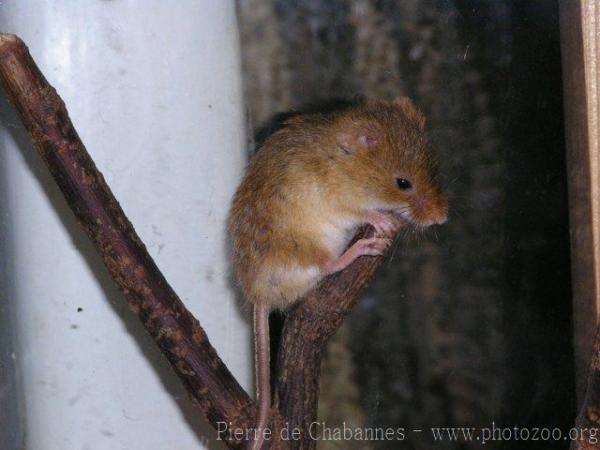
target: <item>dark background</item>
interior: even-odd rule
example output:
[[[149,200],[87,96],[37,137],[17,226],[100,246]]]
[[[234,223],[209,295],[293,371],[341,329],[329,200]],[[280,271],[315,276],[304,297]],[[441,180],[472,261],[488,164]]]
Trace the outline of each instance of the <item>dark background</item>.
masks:
[[[331,344],[323,375],[320,418],[332,426],[343,421],[352,426],[385,426],[423,429],[450,426],[484,427],[495,426],[557,427],[566,432],[573,424],[575,413],[570,284],[568,215],[563,127],[561,72],[557,1],[545,0],[479,1],[406,0],[302,0],[238,0],[249,124],[255,133],[277,114],[340,98],[410,96],[427,115],[429,132],[451,197],[450,222],[419,238],[400,242],[371,289]],[[482,448],[479,442],[432,443],[427,434],[408,433],[404,442],[367,442],[320,443],[321,449],[455,449]],[[510,442],[487,443],[486,448],[521,449],[565,449],[566,442]]]

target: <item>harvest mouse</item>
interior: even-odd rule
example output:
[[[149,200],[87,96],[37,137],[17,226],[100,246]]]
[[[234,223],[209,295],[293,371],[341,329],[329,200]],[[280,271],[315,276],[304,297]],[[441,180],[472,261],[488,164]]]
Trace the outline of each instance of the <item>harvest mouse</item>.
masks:
[[[254,307],[257,377],[259,408],[254,449],[261,448],[270,411],[269,348],[268,314],[272,309],[288,307],[326,276],[344,269],[361,255],[381,255],[391,243],[390,239],[403,223],[424,227],[445,222],[448,210],[447,198],[438,184],[436,164],[429,150],[425,130],[425,118],[407,97],[401,97],[391,102],[374,100],[338,112],[295,116],[285,122],[283,127],[268,138],[251,162],[233,200],[229,221],[229,230],[232,241],[232,263],[243,292]],[[364,224],[371,224],[376,231],[375,237],[362,239],[347,247],[356,230]]]

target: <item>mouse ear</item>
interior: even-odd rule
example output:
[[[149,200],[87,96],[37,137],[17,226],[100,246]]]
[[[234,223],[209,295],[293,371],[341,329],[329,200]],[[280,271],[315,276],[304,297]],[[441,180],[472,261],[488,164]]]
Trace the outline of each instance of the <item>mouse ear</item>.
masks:
[[[426,120],[424,115],[418,109],[409,97],[401,96],[396,98],[393,102],[406,116],[409,120],[417,124],[417,125],[422,131],[425,127]]]
[[[340,148],[344,154],[351,155],[349,154],[354,154],[362,150],[366,150],[373,147],[377,145],[378,141],[372,134],[363,133],[359,133],[355,135],[350,133],[343,133],[339,135],[339,140]]]

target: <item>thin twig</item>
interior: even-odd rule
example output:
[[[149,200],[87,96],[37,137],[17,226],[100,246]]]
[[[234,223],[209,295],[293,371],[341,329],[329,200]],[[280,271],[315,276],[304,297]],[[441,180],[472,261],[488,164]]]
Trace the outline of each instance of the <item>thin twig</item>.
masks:
[[[289,313],[285,322],[277,361],[276,404],[291,434],[295,430],[299,430],[300,439],[290,441],[290,449],[315,449],[318,427],[314,426],[317,419],[317,411],[321,360],[327,341],[341,326],[345,317],[356,303],[384,260],[383,256],[374,257],[364,256],[359,258],[346,270],[328,277],[314,290],[310,292]],[[369,227],[360,231],[353,242],[360,238],[374,236],[374,230]]]
[[[199,323],[185,307],[157,267],[101,175],[73,127],[63,102],[38,69],[23,42],[14,35],[0,34],[0,80],[11,102],[17,109],[35,147],[39,152],[74,213],[101,256],[113,279],[125,295],[131,310],[137,315],[185,385],[192,399],[216,429],[219,422],[231,423],[231,429],[248,429],[254,422],[255,404],[235,379],[215,351]],[[240,447],[244,442],[229,434],[224,436],[231,447]]]

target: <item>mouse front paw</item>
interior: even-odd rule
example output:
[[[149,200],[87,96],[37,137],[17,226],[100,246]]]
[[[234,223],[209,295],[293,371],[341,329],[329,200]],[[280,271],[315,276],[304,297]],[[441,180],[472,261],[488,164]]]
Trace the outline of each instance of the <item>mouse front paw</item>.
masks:
[[[383,254],[387,248],[391,245],[392,241],[388,238],[374,237],[361,239],[356,242],[338,258],[328,261],[323,268],[326,274],[331,274],[340,271],[344,269],[360,256],[378,256]]]
[[[361,256],[375,256],[382,255],[386,249],[390,246],[392,241],[388,238],[374,237],[371,238],[366,238],[358,240],[349,250],[351,250],[355,247],[357,248],[355,250],[357,254],[355,258]]]
[[[366,218],[366,222],[374,228],[376,232],[380,236],[389,237],[393,236],[398,229],[399,225],[395,218],[388,214],[378,211],[370,211]]]

